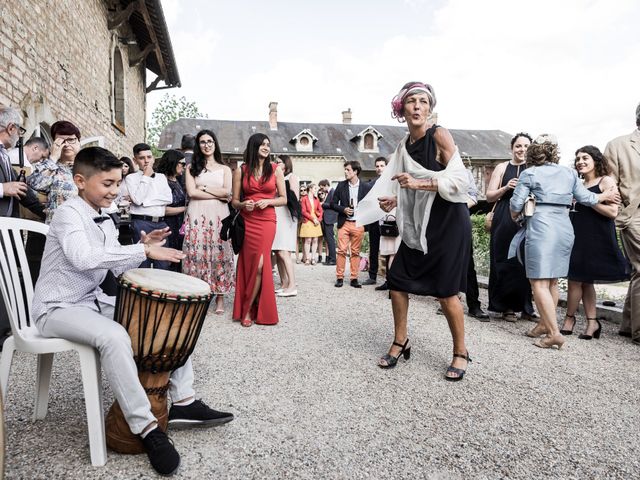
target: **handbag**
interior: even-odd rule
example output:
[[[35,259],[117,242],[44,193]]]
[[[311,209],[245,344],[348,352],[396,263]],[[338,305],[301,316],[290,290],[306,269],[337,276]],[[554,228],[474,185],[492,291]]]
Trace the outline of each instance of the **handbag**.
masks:
[[[523,213],[524,217],[532,217],[535,211],[536,205],[536,199],[534,195],[533,194],[529,194],[523,208]]]
[[[221,221],[220,238],[225,241],[231,240],[232,248],[235,254],[239,254],[242,247],[245,234],[245,226],[244,219],[240,214],[240,210],[236,210],[230,207],[230,214]],[[241,166],[241,180],[240,184],[242,189],[243,171]]]
[[[399,230],[397,224],[395,215],[387,215],[384,219],[379,228],[381,236],[390,237],[399,237]],[[390,219],[393,218],[393,220]]]
[[[490,212],[486,214],[484,224],[484,228],[487,233],[490,233],[492,228],[492,223],[495,209],[500,199],[498,199],[494,204]],[[499,185],[500,188],[506,171],[506,167],[505,166],[505,170],[502,174],[498,185]]]
[[[240,210],[230,209],[231,213],[221,221],[221,225],[220,238],[225,241],[231,240],[232,247],[235,254],[239,254],[242,247],[245,233],[245,226],[244,219],[240,214]]]

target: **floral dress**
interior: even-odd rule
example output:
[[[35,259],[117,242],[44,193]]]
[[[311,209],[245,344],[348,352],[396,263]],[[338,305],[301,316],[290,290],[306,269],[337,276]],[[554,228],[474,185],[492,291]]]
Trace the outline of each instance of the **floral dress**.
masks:
[[[27,179],[27,184],[35,190],[46,195],[47,199],[45,203],[46,223],[49,224],[55,211],[65,200],[77,196],[78,192],[77,188],[73,180],[72,166],[61,164],[47,159],[35,165],[33,173]]]
[[[230,242],[220,239],[221,221],[229,215],[229,207],[227,203],[216,199],[205,200],[191,199],[187,208],[185,223],[185,235],[183,243],[183,251],[186,256],[183,260],[182,273],[201,279],[210,285],[212,293],[219,295],[229,294],[235,287],[234,256]],[[220,168],[213,171],[204,170],[195,179],[197,187],[207,186],[213,188],[223,188],[224,176],[224,169]]]

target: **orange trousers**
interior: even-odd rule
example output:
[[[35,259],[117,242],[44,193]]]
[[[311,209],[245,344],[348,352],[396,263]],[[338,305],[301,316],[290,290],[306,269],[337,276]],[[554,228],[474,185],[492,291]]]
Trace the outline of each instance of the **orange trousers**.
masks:
[[[341,228],[338,229],[338,243],[336,263],[336,276],[339,280],[344,278],[347,252],[350,246],[350,279],[358,279],[360,257],[359,256],[364,234],[364,226],[356,227],[356,223],[352,221],[346,221]]]

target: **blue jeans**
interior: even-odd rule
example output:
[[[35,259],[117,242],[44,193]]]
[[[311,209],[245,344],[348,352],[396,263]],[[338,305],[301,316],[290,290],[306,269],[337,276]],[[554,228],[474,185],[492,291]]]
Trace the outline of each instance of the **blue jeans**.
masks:
[[[132,218],[131,225],[133,232],[133,242],[137,244],[140,240],[140,232],[150,233],[153,230],[166,228],[167,224],[164,222],[153,222],[141,219]],[[170,261],[159,261],[157,260],[147,259],[140,264],[139,268],[151,268],[152,264],[154,268],[168,270],[170,265]]]

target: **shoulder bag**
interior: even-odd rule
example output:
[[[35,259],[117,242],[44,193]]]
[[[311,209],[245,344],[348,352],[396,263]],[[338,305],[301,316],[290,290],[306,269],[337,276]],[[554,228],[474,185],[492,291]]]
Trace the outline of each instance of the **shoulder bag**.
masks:
[[[490,212],[486,214],[485,218],[484,227],[486,232],[490,233],[491,231],[495,208],[500,200],[500,197],[494,204]],[[505,170],[502,174],[499,183],[499,188],[503,187],[501,186],[506,171],[506,167],[505,166]]]
[[[244,219],[240,214],[240,210],[236,210],[230,207],[230,214],[222,220],[220,235],[221,239],[225,241],[231,240],[232,247],[235,254],[239,254],[242,247],[245,233],[245,226]],[[243,172],[241,168],[241,193],[243,187],[242,183],[243,179]]]

